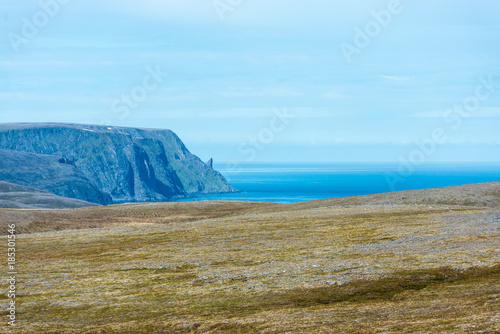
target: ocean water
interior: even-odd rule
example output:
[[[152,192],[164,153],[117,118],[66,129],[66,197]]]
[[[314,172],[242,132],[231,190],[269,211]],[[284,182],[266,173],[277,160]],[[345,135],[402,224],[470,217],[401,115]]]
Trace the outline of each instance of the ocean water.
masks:
[[[241,193],[203,195],[184,200],[227,200],[262,201],[284,203],[290,203],[320,199],[364,195],[387,192],[398,190],[408,190],[452,186],[474,183],[500,181],[500,163],[450,163],[428,164],[409,171],[405,168],[401,169],[397,163],[367,163],[293,164],[259,163],[232,165],[222,163],[214,165],[215,169],[221,172],[235,188],[239,189]]]

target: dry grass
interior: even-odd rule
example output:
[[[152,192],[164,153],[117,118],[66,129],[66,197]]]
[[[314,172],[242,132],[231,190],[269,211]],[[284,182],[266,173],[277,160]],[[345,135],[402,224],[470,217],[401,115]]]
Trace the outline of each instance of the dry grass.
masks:
[[[36,219],[57,219],[52,227],[73,228],[81,221],[93,227],[104,218],[103,228],[24,234],[18,238],[18,332],[28,333],[500,333],[500,222],[496,219],[499,212],[485,207],[438,205],[328,205],[316,202],[293,205],[227,202],[180,203],[123,205],[105,208],[53,211],[1,211],[0,215],[29,220],[18,222],[31,232],[36,232]]]
[[[254,209],[276,206],[275,204],[250,202],[231,202],[213,201],[211,202],[152,203],[137,203],[77,209],[43,210],[36,210],[0,209],[0,227],[6,228],[7,224],[15,223],[19,233],[31,233],[77,229],[101,228],[105,227],[144,224],[163,224],[167,223],[192,221],[209,218],[224,217]]]

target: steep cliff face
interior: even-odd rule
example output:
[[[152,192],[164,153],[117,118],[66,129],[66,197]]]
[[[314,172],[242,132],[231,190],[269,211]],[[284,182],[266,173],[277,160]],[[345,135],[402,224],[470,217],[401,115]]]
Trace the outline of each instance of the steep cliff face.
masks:
[[[14,124],[0,124],[0,149],[3,149],[4,166],[0,165],[0,180],[8,181],[50,191],[59,195],[104,204],[140,201],[161,201],[201,193],[231,192],[235,191],[220,173],[212,169],[188,151],[180,139],[171,130],[141,129],[105,126],[51,123],[47,124],[31,123],[18,123]],[[15,171],[16,160],[25,161],[25,170]]]

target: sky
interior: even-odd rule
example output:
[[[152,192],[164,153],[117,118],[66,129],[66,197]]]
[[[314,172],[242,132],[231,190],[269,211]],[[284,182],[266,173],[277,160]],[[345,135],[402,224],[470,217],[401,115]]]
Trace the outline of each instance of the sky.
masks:
[[[0,0],[0,122],[62,122],[170,129],[178,135],[192,152],[204,160],[250,162],[409,161],[414,164],[447,161],[500,161],[500,19],[500,2],[487,0],[384,0],[107,0],[95,1],[81,0]]]

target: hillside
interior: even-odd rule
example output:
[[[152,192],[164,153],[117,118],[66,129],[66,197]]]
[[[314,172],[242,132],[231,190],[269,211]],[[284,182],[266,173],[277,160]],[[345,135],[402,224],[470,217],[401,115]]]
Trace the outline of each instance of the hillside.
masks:
[[[32,209],[68,209],[88,207],[93,207],[97,206],[96,204],[79,200],[57,196],[51,193],[37,189],[22,186],[0,181],[0,208]],[[4,216],[3,219],[8,220]]]
[[[37,188],[63,196],[103,204],[130,202],[161,201],[202,193],[235,192],[221,174],[190,153],[179,138],[171,130],[143,129],[74,124],[41,123],[0,124],[0,180]]]
[[[459,205],[495,208],[500,207],[500,182],[488,182],[490,183],[469,184],[465,185],[439,188],[414,190],[408,191],[401,191],[371,195],[320,200],[313,201],[294,204],[293,208],[297,210],[310,208],[334,206],[342,206],[347,207],[351,206],[374,205],[383,205],[387,206],[402,205],[413,205],[417,204],[426,205],[454,206]]]
[[[499,182],[474,185],[289,204],[214,201],[174,203],[140,203],[68,210],[28,210],[0,209],[0,223],[15,223],[19,242],[18,279],[19,301],[22,308],[17,329],[19,333],[405,333],[500,333],[500,227]],[[466,194],[474,200],[467,201]]]
[[[30,153],[0,149],[0,180],[7,180],[14,183],[38,189],[41,189],[59,196],[97,203],[106,204],[112,203],[111,196],[102,191],[92,184],[78,168],[74,164],[61,162],[61,158],[55,156]]]

